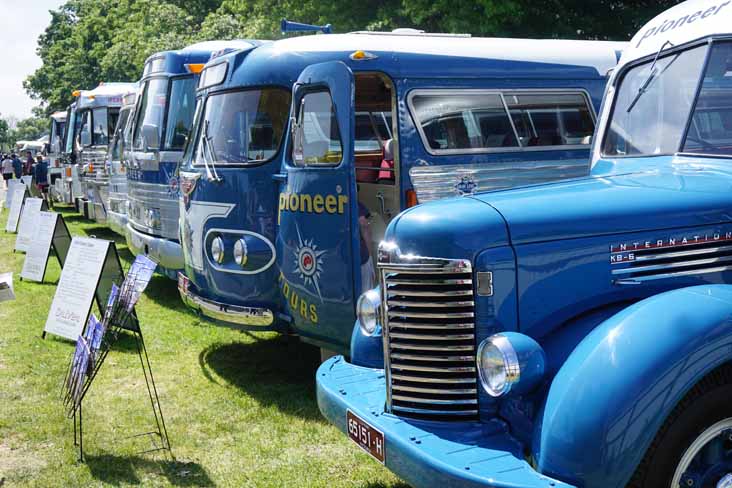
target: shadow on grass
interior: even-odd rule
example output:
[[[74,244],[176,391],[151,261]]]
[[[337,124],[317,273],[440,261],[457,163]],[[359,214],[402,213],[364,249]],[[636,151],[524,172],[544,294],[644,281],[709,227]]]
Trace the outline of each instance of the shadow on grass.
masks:
[[[253,336],[255,341],[248,343],[237,342],[226,344],[214,344],[203,350],[199,355],[199,363],[203,373],[210,381],[220,385],[219,380],[213,373],[231,385],[242,390],[265,406],[273,406],[285,413],[309,420],[324,422],[317,407],[315,392],[315,374],[320,362],[319,351],[315,348],[305,344],[296,339],[279,336],[269,339],[260,339]]]
[[[211,487],[215,485],[204,468],[197,463],[150,459],[138,456],[99,455],[99,456],[86,455],[85,460],[93,477],[105,483],[116,486],[134,484],[141,484],[146,476],[141,476],[137,473],[155,473],[164,475],[171,485],[182,487]]]
[[[184,311],[188,310],[183,303],[180,297],[177,287],[177,282],[159,274],[155,274],[152,278],[148,287],[145,292],[146,297],[162,307],[174,309],[180,311]]]

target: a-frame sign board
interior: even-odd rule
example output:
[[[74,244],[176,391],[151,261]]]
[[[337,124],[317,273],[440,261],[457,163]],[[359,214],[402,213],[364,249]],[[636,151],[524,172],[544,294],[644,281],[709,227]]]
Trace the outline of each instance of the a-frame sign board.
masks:
[[[20,278],[30,281],[43,282],[52,248],[62,270],[71,244],[72,238],[64,219],[63,215],[53,212],[41,211],[38,216],[36,229],[30,246],[26,254]]]
[[[124,272],[114,242],[92,238],[74,237],[66,255],[59,281],[43,332],[43,338],[48,332],[75,342],[83,332],[95,300],[101,313],[105,310],[105,305],[113,284],[121,285],[124,279]],[[139,330],[139,325],[133,310],[133,318],[127,327],[131,330]]]
[[[16,233],[16,232],[20,217],[23,204],[28,195],[28,191],[24,184],[21,183],[11,187],[10,206],[9,213],[5,228],[6,232]]]
[[[26,198],[23,204],[20,217],[15,244],[15,251],[27,252],[33,240],[39,224],[38,219],[40,211],[48,211],[48,205],[45,199],[32,197],[34,198]]]

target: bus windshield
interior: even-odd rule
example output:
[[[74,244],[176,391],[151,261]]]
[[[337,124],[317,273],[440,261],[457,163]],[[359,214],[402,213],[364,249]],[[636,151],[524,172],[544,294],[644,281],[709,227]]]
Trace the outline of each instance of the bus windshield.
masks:
[[[602,148],[603,155],[609,157],[663,155],[686,153],[705,155],[732,155],[732,42],[719,42],[712,44],[711,53],[707,44],[661,57],[656,62],[650,61],[630,68],[620,81],[615,103]]]
[[[168,82],[168,78],[156,78],[146,81],[142,94],[138,118],[134,133],[133,142],[135,150],[145,151],[150,150],[158,150],[162,141],[163,124],[167,98]]]
[[[187,77],[175,78],[171,80],[170,97],[171,102],[169,105],[165,133],[165,149],[177,151],[183,150],[187,138],[190,132],[195,106],[195,80],[192,75]]]
[[[267,88],[259,90],[251,90],[210,95],[206,102],[198,129],[199,133],[193,155],[193,163],[197,165],[242,164],[254,164],[268,161],[274,157],[279,149],[288,120],[290,101],[290,91],[278,88]]]
[[[74,140],[76,136],[78,127],[78,123],[75,108],[70,108],[67,113],[67,124],[65,130],[65,135],[64,152],[68,154],[72,153],[74,148]]]
[[[124,149],[125,141],[124,139],[125,131],[131,111],[131,107],[126,107],[121,109],[110,147],[110,156],[112,161],[120,161],[122,157],[122,153]]]

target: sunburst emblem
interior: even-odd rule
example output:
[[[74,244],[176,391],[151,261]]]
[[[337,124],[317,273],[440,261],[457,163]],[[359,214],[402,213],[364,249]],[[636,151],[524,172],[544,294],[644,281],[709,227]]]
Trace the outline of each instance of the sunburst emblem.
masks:
[[[323,300],[319,283],[320,277],[323,270],[323,266],[324,262],[322,256],[326,251],[317,249],[317,245],[314,243],[314,239],[303,240],[298,227],[296,227],[298,238],[298,244],[295,253],[295,266],[301,279],[302,279],[306,286],[312,286],[317,293],[322,303]]]

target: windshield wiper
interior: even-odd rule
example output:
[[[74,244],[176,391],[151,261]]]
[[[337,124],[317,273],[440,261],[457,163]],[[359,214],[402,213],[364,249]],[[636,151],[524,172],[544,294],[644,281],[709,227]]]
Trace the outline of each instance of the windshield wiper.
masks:
[[[629,106],[628,105],[627,113],[630,113],[638,103],[640,99],[646,92],[648,88],[654,79],[656,79],[656,65],[659,57],[663,50],[669,45],[672,47],[675,45],[670,42],[667,39],[659,49],[655,56],[652,64],[650,70],[648,77],[641,86],[638,91],[635,97]]]
[[[204,123],[203,133],[202,136],[203,148],[202,152],[204,165],[206,169],[207,177],[208,181],[220,182],[224,180],[217,174],[215,167],[215,154],[209,133],[209,122],[207,119]],[[209,158],[211,163],[209,166]]]

